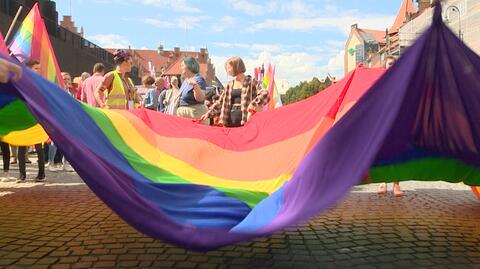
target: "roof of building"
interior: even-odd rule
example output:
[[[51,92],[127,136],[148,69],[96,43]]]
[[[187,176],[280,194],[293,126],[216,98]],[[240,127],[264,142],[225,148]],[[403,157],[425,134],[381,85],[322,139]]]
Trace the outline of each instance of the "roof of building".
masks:
[[[170,76],[173,75],[179,75],[182,73],[181,70],[181,64],[183,60],[183,57],[180,57],[174,62],[165,70],[164,75]],[[207,65],[206,63],[199,63],[200,65],[200,74],[202,77],[206,77]]]
[[[407,21],[408,17],[417,12],[417,11],[414,5],[413,0],[403,0],[402,4],[399,10],[394,23],[390,29],[389,32],[391,34],[397,33],[400,27]]]
[[[385,43],[385,31],[368,29],[363,29],[357,28],[359,32],[359,33],[364,40],[365,41],[376,41],[379,43]]]
[[[130,52],[136,63],[138,63],[139,67],[145,70],[149,70],[149,66],[148,62],[151,62],[157,72],[161,72],[162,68],[165,67],[164,75],[176,75],[181,74],[181,69],[180,67],[182,58],[189,56],[199,59],[202,55],[202,51],[198,52],[190,51],[180,51],[179,48],[175,48],[175,50],[171,51],[164,51],[160,54],[158,50],[132,49],[131,48]],[[201,76],[206,76],[207,64],[200,61]],[[117,49],[110,49],[109,47],[108,51],[112,53]],[[205,53],[209,54],[205,49]]]

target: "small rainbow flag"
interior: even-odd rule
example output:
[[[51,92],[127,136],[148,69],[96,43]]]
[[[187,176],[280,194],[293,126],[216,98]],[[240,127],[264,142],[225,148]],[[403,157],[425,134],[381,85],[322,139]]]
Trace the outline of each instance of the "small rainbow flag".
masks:
[[[273,71],[271,64],[269,64],[268,69],[265,75],[264,76],[262,83],[262,85],[264,89],[268,89],[272,75]]]
[[[64,84],[56,58],[50,41],[49,36],[39,10],[38,3],[36,3],[23,21],[12,42],[9,46],[10,50],[15,57],[22,62],[32,59],[39,61],[41,66],[41,75],[50,81],[60,85],[63,89]]]
[[[266,107],[265,109],[268,110],[274,109],[282,106],[280,95],[276,86],[274,76],[275,78],[276,67],[272,67],[270,63],[268,67],[267,73],[266,73],[262,83],[263,88],[268,90],[270,98],[270,102],[269,103]]]
[[[270,97],[270,101],[268,107],[268,109],[274,109],[283,106],[283,103],[282,103],[280,94],[276,85],[274,81],[273,82],[271,88],[271,90],[269,90]]]

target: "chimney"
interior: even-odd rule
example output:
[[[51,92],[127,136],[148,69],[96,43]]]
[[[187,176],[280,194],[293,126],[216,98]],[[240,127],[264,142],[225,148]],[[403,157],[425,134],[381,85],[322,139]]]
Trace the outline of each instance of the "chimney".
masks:
[[[180,53],[180,48],[178,47],[174,47],[175,56],[176,54],[178,56]]]
[[[358,24],[353,24],[352,26],[351,24],[351,29],[358,29]]]

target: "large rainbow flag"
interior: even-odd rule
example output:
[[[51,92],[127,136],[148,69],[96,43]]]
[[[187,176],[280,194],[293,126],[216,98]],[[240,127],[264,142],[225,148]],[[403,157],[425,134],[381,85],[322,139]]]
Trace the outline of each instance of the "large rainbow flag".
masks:
[[[20,96],[89,187],[111,208],[129,224],[148,235],[194,250],[206,250],[270,234],[308,219],[333,205],[363,179],[373,182],[405,180],[441,180],[466,183],[473,186],[480,185],[480,123],[476,119],[480,113],[480,58],[461,42],[442,22],[439,6],[435,12],[434,23],[389,71],[359,68],[341,81],[311,98],[285,107],[256,114],[244,127],[230,129],[200,125],[188,120],[145,110],[122,111],[97,109],[77,102],[56,85],[27,70],[23,79],[12,84],[0,86],[0,100],[5,103],[9,96]]]
[[[41,66],[41,74],[47,79],[64,87],[64,83],[61,74],[60,69],[51,44],[49,36],[47,31],[37,3],[36,2],[22,23],[9,47],[12,54],[14,56],[22,62],[32,59],[39,61]]]

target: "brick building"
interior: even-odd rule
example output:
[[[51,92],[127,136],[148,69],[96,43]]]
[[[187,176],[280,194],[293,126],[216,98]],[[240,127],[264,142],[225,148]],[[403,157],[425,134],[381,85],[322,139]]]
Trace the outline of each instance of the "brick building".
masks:
[[[49,0],[9,0],[7,1],[0,1],[0,31],[5,35],[20,5],[24,7],[11,35],[7,42],[11,41],[13,36],[16,32],[25,17],[35,3],[38,2],[40,11],[45,23],[53,49],[55,53],[61,71],[67,71],[76,77],[85,71],[91,72],[94,64],[98,62],[104,63],[108,69],[113,68],[113,56],[109,52],[93,43],[83,38],[77,30],[73,31],[58,24],[58,13],[56,10],[56,2]],[[64,19],[65,23],[69,20]]]
[[[157,50],[129,49],[133,60],[134,70],[132,70],[133,76],[137,76],[140,78],[147,74],[150,74],[150,66],[156,70],[156,76],[166,75],[167,76],[176,76],[180,77],[181,73],[180,65],[184,57],[190,56],[195,58],[200,64],[200,75],[205,78],[207,85],[211,85],[215,80],[215,69],[212,63],[207,49],[201,48],[199,52],[187,51],[181,51],[179,47],[176,47],[172,50],[164,50],[161,47]],[[112,52],[116,49],[107,49],[108,51]]]
[[[63,16],[63,19],[64,20],[60,21],[60,25],[73,33],[75,33],[80,36],[83,37],[84,37],[84,30],[82,26],[80,29],[80,31],[78,31],[78,29],[75,25],[74,20],[73,22],[72,16]]]

